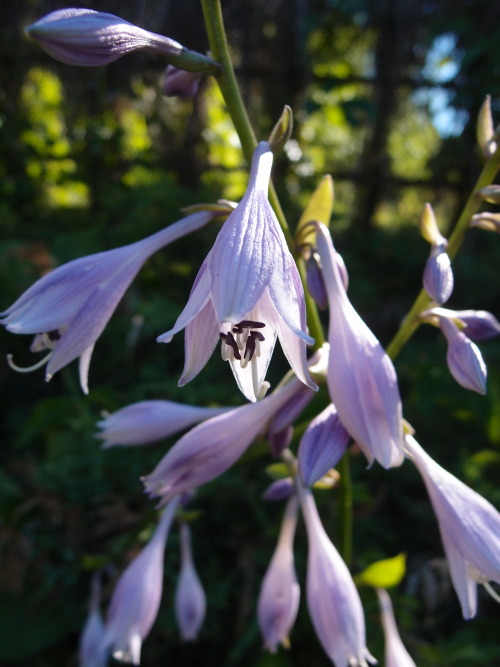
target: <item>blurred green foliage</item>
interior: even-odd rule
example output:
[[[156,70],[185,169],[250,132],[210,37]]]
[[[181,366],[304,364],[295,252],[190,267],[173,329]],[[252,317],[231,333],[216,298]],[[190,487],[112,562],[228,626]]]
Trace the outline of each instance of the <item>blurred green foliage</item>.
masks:
[[[474,119],[485,93],[498,91],[500,73],[496,62],[500,15],[492,2],[370,2],[366,0],[319,0],[309,3],[228,2],[223,3],[243,93],[260,137],[265,138],[285,104],[292,105],[296,122],[295,137],[275,166],[275,182],[293,227],[324,173],[332,173],[336,185],[332,233],[349,269],[351,300],[384,344],[388,343],[420,287],[428,247],[418,234],[417,223],[423,203],[431,201],[443,233],[451,226],[480,169],[481,158],[474,144]],[[240,404],[229,368],[214,357],[200,376],[180,391],[176,388],[183,361],[182,335],[165,348],[154,341],[177,317],[217,230],[210,227],[161,251],[145,265],[97,344],[90,371],[90,397],[80,395],[74,363],[45,385],[42,374],[17,375],[1,364],[2,438],[0,477],[0,664],[21,667],[75,666],[78,635],[84,621],[92,571],[106,566],[105,602],[118,573],[142,545],[155,520],[155,510],[143,493],[140,476],[150,471],[174,439],[157,446],[101,451],[93,435],[100,414],[149,397],[209,405]],[[24,24],[61,4],[4,2],[3,52],[5,82],[0,97],[0,275],[5,308],[42,273],[75,257],[132,242],[177,220],[181,206],[221,198],[239,199],[247,179],[236,136],[215,83],[206,82],[197,100],[163,99],[158,90],[163,64],[137,53],[104,69],[79,71],[53,62],[19,34]],[[254,613],[259,586],[276,540],[282,507],[258,499],[269,480],[263,469],[272,462],[263,443],[225,475],[201,490],[193,506],[202,512],[193,525],[195,558],[208,595],[208,616],[198,644],[181,645],[173,617],[173,591],[179,562],[177,533],[173,531],[167,548],[164,602],[158,621],[144,648],[143,664],[269,667],[327,664],[302,604],[289,652],[263,653]],[[403,639],[420,667],[499,664],[498,607],[483,593],[477,620],[465,624],[447,576],[437,526],[420,479],[409,464],[397,470],[366,469],[363,457],[352,455],[355,501],[354,572],[405,551],[408,576],[392,595]],[[500,348],[494,340],[480,345],[489,369],[488,396],[475,396],[455,384],[445,366],[445,343],[437,330],[422,327],[397,360],[405,415],[417,430],[418,439],[440,463],[500,507]],[[449,307],[498,310],[498,238],[473,229],[455,263],[456,288]],[[143,17],[110,1],[88,4],[167,34],[196,49],[203,30],[197,2],[145,3]],[[428,75],[427,54],[442,34],[454,37],[440,62],[455,65],[455,75],[443,84]],[[363,590],[370,650],[381,659],[383,648],[374,593]],[[451,133],[438,120],[431,103],[441,89],[449,96],[441,111],[465,113],[467,123]],[[28,340],[0,332],[1,348],[22,364],[29,365]],[[317,498],[327,527],[336,540],[337,503],[335,491],[320,491]],[[304,582],[306,551],[302,526],[296,539],[299,579]],[[287,364],[275,353],[269,379],[276,384]]]

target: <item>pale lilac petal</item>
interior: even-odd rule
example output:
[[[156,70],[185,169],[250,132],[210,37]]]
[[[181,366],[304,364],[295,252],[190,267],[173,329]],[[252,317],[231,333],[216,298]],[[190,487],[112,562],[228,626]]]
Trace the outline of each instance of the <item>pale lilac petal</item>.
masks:
[[[393,608],[389,594],[383,589],[377,589],[377,593],[379,600],[385,643],[385,667],[416,667],[415,663],[409,654],[404,645],[399,634],[394,615]]]
[[[331,404],[312,420],[301,438],[298,451],[298,466],[303,483],[307,486],[311,486],[337,464],[342,457],[346,450],[350,437],[340,420],[335,406]]]
[[[337,409],[341,422],[363,451],[370,464],[375,459],[386,468],[397,466],[403,462],[402,443],[402,409],[395,369],[390,359],[376,338],[357,313],[348,299],[335,258],[335,251],[328,229],[322,225],[318,225],[317,242],[329,298],[330,312],[329,337],[330,349],[327,380],[331,398]]]
[[[108,64],[128,53],[139,50],[153,51],[166,57],[180,54],[183,47],[175,41],[140,28],[114,15],[89,9],[69,8],[52,12],[26,28],[29,35],[38,41],[43,48],[54,58],[67,64],[81,66],[96,66]]]
[[[292,477],[288,477],[276,480],[270,484],[261,496],[263,500],[270,501],[279,501],[288,499],[294,490],[294,485]]]
[[[469,337],[475,340],[486,340],[494,337],[500,334],[500,323],[492,313],[482,310],[463,310],[459,311],[455,311],[455,317],[461,321],[465,325],[462,332]]]
[[[447,242],[436,244],[432,244],[431,253],[426,265],[424,272],[423,281],[424,287],[431,298],[439,304],[445,303],[450,297],[453,291],[454,282],[451,261],[446,251]]]
[[[258,600],[258,608],[257,612],[259,625],[265,646],[271,653],[275,653],[279,644],[288,645],[288,636],[294,624],[298,611],[300,596],[300,588],[298,583],[294,565],[293,544],[297,521],[298,505],[296,496],[292,496],[287,504],[276,548],[263,579]]]
[[[209,298],[195,317],[185,326],[185,362],[182,374],[178,384],[180,388],[186,384],[197,375],[204,367],[213,353],[216,346],[219,341],[219,333],[220,329],[211,300]]]
[[[176,497],[165,508],[155,532],[148,543],[122,574],[116,586],[111,600],[107,618],[104,645],[111,648],[114,658],[137,665],[140,661],[140,654],[142,642],[149,632],[156,618],[161,600],[163,584],[163,568],[164,552],[169,530],[177,509],[179,501]]]
[[[276,268],[272,280],[269,285],[269,295],[283,323],[298,337],[308,344],[313,344],[314,340],[305,331],[306,326],[305,304],[302,285],[297,268],[291,257],[275,258],[276,264],[282,260],[282,266]]]
[[[466,388],[482,394],[486,394],[486,389],[487,369],[479,349],[456,325],[452,320],[444,317],[439,317],[439,325],[447,340],[448,345],[447,354],[447,362],[450,372],[456,381],[462,386]]]
[[[439,524],[443,544],[448,560],[453,583],[460,600],[465,618],[469,618],[476,613],[476,599],[475,584],[490,581],[500,583],[500,514],[491,504],[436,463],[422,448],[411,435],[406,435],[406,448],[407,454],[417,468],[425,484]]]
[[[116,445],[140,445],[158,441],[189,427],[196,423],[225,412],[229,408],[209,408],[192,406],[164,400],[150,400],[131,404],[107,416],[97,424],[102,431],[95,436],[104,441],[102,446],[106,448]]]
[[[163,95],[170,97],[191,98],[195,96],[198,91],[201,81],[203,75],[199,72],[189,72],[178,68],[173,65],[168,65],[164,74],[161,89]]]
[[[175,593],[175,610],[176,618],[182,639],[186,641],[196,640],[205,617],[206,609],[206,597],[194,565],[192,551],[190,529],[184,521],[181,525],[181,569]]]
[[[106,667],[108,663],[108,652],[106,648],[103,644],[105,629],[104,623],[99,609],[100,597],[100,586],[99,577],[95,576],[92,583],[92,588],[90,608],[79,642],[78,659],[79,667]]]
[[[79,371],[80,385],[83,392],[86,396],[89,392],[88,383],[88,379],[89,367],[94,347],[94,343],[82,351],[79,360]]]
[[[245,405],[208,420],[197,426],[187,433],[170,449],[151,474],[144,479],[146,488],[149,493],[167,500],[177,495],[202,485],[220,475],[236,462],[277,410],[288,402],[302,386],[298,380],[293,379],[290,383],[258,402]]]

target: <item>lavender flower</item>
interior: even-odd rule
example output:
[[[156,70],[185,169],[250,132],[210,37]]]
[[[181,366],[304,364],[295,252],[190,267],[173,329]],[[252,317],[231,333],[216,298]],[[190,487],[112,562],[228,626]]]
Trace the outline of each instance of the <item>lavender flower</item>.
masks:
[[[298,466],[303,483],[307,486],[311,486],[337,464],[346,450],[350,436],[341,423],[335,406],[331,404],[312,420],[304,433],[299,445],[298,454]]]
[[[403,462],[402,443],[402,410],[396,374],[393,364],[376,338],[354,309],[347,296],[335,256],[335,250],[329,233],[325,225],[317,224],[317,247],[321,260],[330,307],[329,339],[330,347],[327,380],[331,398],[336,407],[341,422],[363,451],[370,464],[376,459],[385,468],[399,465]]]
[[[190,529],[187,523],[181,522],[181,569],[175,595],[175,612],[178,626],[183,640],[190,641],[197,639],[198,634],[205,617],[206,607],[206,597],[194,565],[192,553]]]
[[[476,616],[477,606],[477,584],[492,581],[500,584],[500,514],[491,504],[436,463],[422,448],[411,435],[406,435],[406,453],[418,470],[425,484],[438,521],[442,540],[448,563],[453,584],[460,601],[464,618],[468,619]]]
[[[337,667],[367,667],[367,662],[376,663],[366,647],[364,614],[358,592],[347,567],[323,528],[312,494],[308,489],[304,489],[298,484],[302,509],[308,537],[307,594],[309,612],[317,635],[327,655]]]
[[[110,602],[103,645],[112,648],[114,658],[139,665],[142,642],[149,632],[156,618],[161,600],[163,581],[163,561],[166,542],[170,527],[180,501],[176,497],[165,508],[155,532],[149,542],[127,568],[119,579]]]
[[[264,640],[265,646],[270,652],[275,653],[279,644],[289,645],[288,636],[297,616],[300,597],[300,589],[295,572],[293,550],[293,543],[297,521],[298,507],[297,497],[294,495],[288,500],[276,548],[262,582],[258,603],[258,622]]]
[[[100,594],[100,585],[99,574],[93,577],[89,613],[80,638],[78,656],[79,654],[79,667],[105,667],[108,663],[108,651],[103,645],[103,641],[105,629],[101,614],[99,610]]]
[[[426,263],[423,279],[423,284],[425,289],[431,298],[439,304],[445,303],[451,296],[453,290],[454,282],[451,261],[447,253],[447,243],[445,239],[440,243],[431,245],[431,252],[429,258]]]
[[[114,15],[81,8],[69,8],[52,12],[26,28],[27,33],[39,42],[42,47],[55,59],[67,64],[81,66],[96,66],[108,64],[128,53],[139,50],[152,52],[166,57],[178,55],[183,51],[182,45],[168,38],[140,28]]]
[[[218,340],[222,339],[222,355],[230,364],[238,385],[245,396],[254,402],[260,395],[277,336],[280,340],[285,354],[296,375],[309,387],[317,388],[308,373],[306,358],[306,343],[314,342],[306,333],[304,296],[299,274],[275,215],[268,201],[267,192],[273,158],[268,142],[260,142],[254,153],[248,188],[240,203],[225,222],[211,250],[202,265],[194,283],[189,300],[173,328],[159,337],[158,342],[169,342],[175,334],[185,328],[186,361],[178,386],[183,386],[197,375],[211,356]]]
[[[304,390],[302,384],[295,378],[287,384],[257,403],[247,404],[210,419],[195,427],[180,439],[167,453],[152,472],[144,480],[147,491],[152,495],[160,496],[165,500],[206,483],[220,475],[236,462],[273,415],[295,397],[296,393]]]
[[[163,95],[170,97],[191,98],[195,96],[198,91],[201,82],[202,74],[198,72],[188,72],[172,65],[168,65],[165,70],[162,83],[162,91]]]
[[[384,634],[385,644],[385,667],[416,667],[415,663],[409,654],[404,645],[399,634],[395,619],[392,605],[390,597],[386,590],[380,588],[376,590],[378,596],[381,613],[381,617]]]
[[[146,260],[162,247],[203,226],[211,219],[212,213],[200,212],[188,216],[155,234],[133,244],[70,261],[41,278],[33,285],[9,308],[0,315],[2,322],[10,332],[21,334],[36,334],[31,351],[50,350],[47,356],[38,363],[27,369],[20,368],[10,361],[10,365],[16,370],[23,371],[36,370],[48,361],[45,378],[48,382],[53,374],[80,356],[80,382],[83,392],[88,394],[88,370],[94,345],[126,290]]]
[[[447,340],[448,345],[447,356],[447,364],[452,375],[459,384],[464,387],[482,394],[486,394],[486,388],[487,370],[480,351],[478,347],[461,331],[457,327],[453,320],[445,317],[439,317],[439,325]]]
[[[465,310],[454,310],[436,307],[427,310],[421,313],[421,318],[428,320],[439,326],[439,318],[445,318],[457,321],[460,325],[460,329],[465,335],[474,340],[486,340],[494,337],[500,334],[500,323],[492,313],[482,310],[475,310],[471,309]]]
[[[104,440],[103,447],[107,448],[116,445],[141,445],[163,439],[197,423],[227,411],[230,408],[211,408],[192,406],[164,400],[150,400],[131,404],[107,416],[96,424],[103,430],[95,436]]]
[[[261,496],[263,500],[270,501],[281,501],[289,498],[294,491],[294,485],[292,477],[286,477],[274,481],[269,485]]]

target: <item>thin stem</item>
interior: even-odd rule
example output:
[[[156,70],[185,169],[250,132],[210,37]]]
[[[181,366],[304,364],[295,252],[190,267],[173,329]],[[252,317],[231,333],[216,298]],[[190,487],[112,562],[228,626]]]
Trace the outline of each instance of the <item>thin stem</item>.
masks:
[[[471,194],[468,199],[449,239],[447,252],[451,259],[456,256],[463,242],[470,225],[470,220],[479,208],[483,200],[476,192],[480,189],[492,183],[500,167],[500,145],[494,154],[489,158],[480,174]],[[424,289],[422,289],[398,330],[386,349],[389,356],[394,359],[421,324],[419,317],[421,312],[429,307],[432,301]]]

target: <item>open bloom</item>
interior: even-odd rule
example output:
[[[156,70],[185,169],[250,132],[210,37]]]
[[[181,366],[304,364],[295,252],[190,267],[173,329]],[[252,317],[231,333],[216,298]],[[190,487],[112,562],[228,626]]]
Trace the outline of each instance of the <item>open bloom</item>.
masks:
[[[50,13],[26,28],[28,34],[39,42],[42,47],[54,58],[66,64],[81,66],[96,66],[108,64],[128,53],[139,50],[152,52],[167,57],[180,54],[183,48],[180,44],[164,36],[147,31],[112,14],[81,8],[67,8]]]
[[[197,275],[188,302],[173,327],[158,338],[158,342],[169,342],[175,334],[184,329],[186,354],[184,370],[178,385],[183,386],[197,375],[211,356],[218,341],[221,340],[223,359],[228,360],[240,389],[249,400],[254,401],[259,397],[276,340],[277,335],[288,360],[299,379],[312,388],[317,388],[309,375],[306,360],[306,343],[314,342],[306,333],[304,296],[299,274],[275,215],[268,201],[267,192],[273,158],[268,142],[261,142],[254,152],[248,188],[243,198],[224,224]]]
[[[170,502],[164,510],[157,527],[149,542],[127,568],[121,576],[114,591],[109,608],[103,645],[112,648],[114,658],[136,665],[140,664],[140,655],[142,642],[149,632],[156,618],[161,600],[163,581],[163,563],[166,540],[179,503],[177,498]]]
[[[300,589],[295,571],[293,549],[293,543],[297,521],[298,507],[298,498],[294,494],[288,501],[279,536],[277,545],[267,570],[263,579],[258,601],[258,622],[267,649],[274,653],[280,643],[287,646],[289,642],[288,636],[297,616],[300,597]]]
[[[48,382],[53,374],[80,356],[80,381],[83,392],[88,394],[88,369],[94,345],[128,287],[146,260],[162,247],[203,226],[211,219],[212,213],[199,212],[188,216],[160,231],[136,243],[73,260],[55,269],[38,280],[9,308],[0,314],[1,322],[10,331],[17,334],[36,334],[32,347],[32,351],[49,350],[49,354],[40,362],[27,369],[23,369],[11,364],[16,370],[33,370],[48,361],[45,378]]]
[[[386,590],[382,589],[377,589],[378,596],[385,642],[385,667],[416,667],[415,663],[409,654],[404,645],[399,634],[390,597]]]
[[[329,337],[330,348],[328,364],[327,380],[331,398],[336,407],[340,421],[365,454],[370,464],[375,459],[386,468],[399,465],[403,462],[402,441],[402,409],[395,369],[390,359],[374,335],[360,317],[348,299],[335,255],[335,250],[328,229],[322,224],[317,225],[317,247],[323,270],[330,308]]]
[[[181,548],[181,569],[175,595],[175,612],[178,626],[183,640],[192,641],[196,639],[205,617],[206,607],[206,597],[194,565],[192,551],[190,530],[188,524],[182,521],[180,538]]]
[[[230,408],[210,408],[187,405],[165,400],[150,400],[131,404],[107,416],[96,424],[103,430],[95,436],[104,440],[103,447],[107,448],[116,445],[141,445],[160,440],[202,421],[227,411]]]
[[[308,536],[307,589],[307,599],[309,611],[316,633],[327,655],[337,667],[366,667],[368,662],[372,663],[376,662],[366,647],[364,614],[358,592],[346,565],[326,533],[322,524],[311,491],[302,488],[297,480],[300,495],[301,505]]]
[[[453,584],[460,601],[464,618],[469,619],[476,615],[477,608],[477,583],[495,582],[500,584],[500,514],[489,502],[441,467],[427,454],[411,435],[406,435],[406,452],[418,470],[425,484],[437,518]]]
[[[147,491],[166,500],[197,487],[219,476],[234,464],[278,410],[294,399],[296,393],[304,391],[303,385],[294,377],[289,383],[258,402],[244,405],[207,420],[195,427],[182,437],[167,453],[152,472],[144,480]]]

